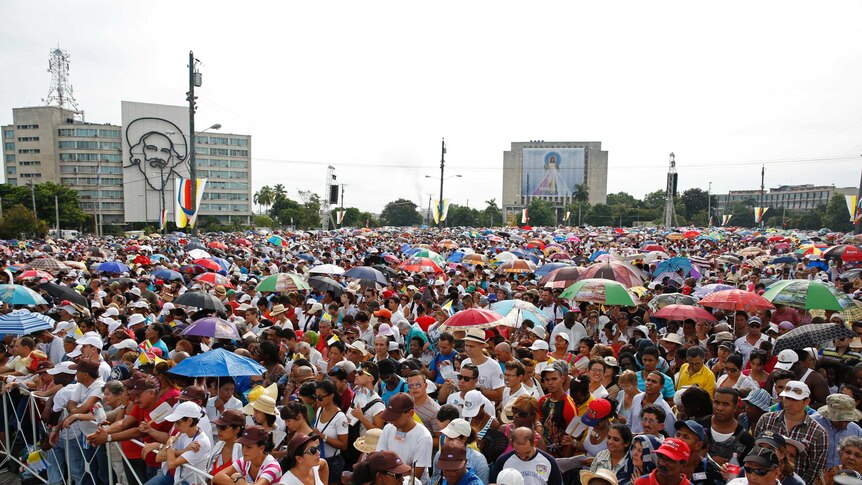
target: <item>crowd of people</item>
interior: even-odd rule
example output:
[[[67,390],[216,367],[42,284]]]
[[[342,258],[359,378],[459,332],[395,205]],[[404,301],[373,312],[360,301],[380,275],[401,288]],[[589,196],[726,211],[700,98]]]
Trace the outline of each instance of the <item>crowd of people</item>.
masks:
[[[519,485],[858,484],[862,481],[862,268],[858,237],[832,233],[760,233],[737,228],[681,231],[523,227],[497,230],[393,228],[307,232],[183,235],[44,241],[7,241],[0,246],[3,308],[0,322],[39,320],[36,331],[5,333],[0,352],[3,407],[0,448],[24,477],[55,484],[158,484],[271,485],[376,484]],[[186,374],[179,369],[221,350],[256,370]],[[805,287],[791,296],[772,290],[785,282]],[[210,333],[191,332],[214,320]],[[611,300],[619,289],[631,303]]]

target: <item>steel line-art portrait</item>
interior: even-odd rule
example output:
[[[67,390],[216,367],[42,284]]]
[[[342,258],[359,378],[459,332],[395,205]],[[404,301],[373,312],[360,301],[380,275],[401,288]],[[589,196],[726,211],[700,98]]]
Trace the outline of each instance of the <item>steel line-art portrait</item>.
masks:
[[[149,187],[159,192],[163,193],[172,179],[179,175],[175,170],[188,159],[188,147],[185,135],[173,122],[159,118],[146,117],[136,119],[129,124],[125,134],[130,153],[128,163],[125,168],[136,166]]]

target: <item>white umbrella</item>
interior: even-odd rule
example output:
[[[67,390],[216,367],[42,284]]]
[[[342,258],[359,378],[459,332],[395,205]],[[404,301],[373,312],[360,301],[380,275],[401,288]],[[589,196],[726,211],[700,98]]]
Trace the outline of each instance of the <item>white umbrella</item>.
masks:
[[[317,274],[340,275],[346,271],[341,267],[336,265],[330,264],[325,264],[317,266],[310,269],[309,273],[313,274]]]
[[[210,259],[213,257],[207,251],[200,249],[194,249],[188,252],[189,256],[193,259]]]

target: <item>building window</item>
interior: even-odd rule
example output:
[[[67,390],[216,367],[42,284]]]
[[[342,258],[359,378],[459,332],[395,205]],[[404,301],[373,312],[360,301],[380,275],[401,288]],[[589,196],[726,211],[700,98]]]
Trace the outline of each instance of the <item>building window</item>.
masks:
[[[19,165],[26,166],[39,166],[41,165],[41,161],[21,161],[20,160]]]
[[[83,161],[96,162],[100,161],[109,162],[121,162],[121,155],[117,154],[84,153],[60,153],[60,161]]]
[[[18,152],[20,154],[36,154],[40,153],[40,149],[19,149]]]
[[[16,129],[38,129],[40,125],[36,124],[31,124],[33,125],[18,125],[17,124]]]
[[[119,150],[121,149],[120,142],[100,142],[99,145],[100,145],[100,149],[105,150]]]
[[[15,150],[15,146],[14,142],[5,142],[4,145],[4,150]]]
[[[10,130],[4,130],[4,138],[10,139],[14,138],[14,131]]]
[[[236,157],[247,157],[248,155],[248,150],[245,150],[231,149],[229,155],[229,156]]]
[[[21,142],[38,142],[40,138],[38,137],[18,137],[18,141]]]
[[[13,178],[7,178],[6,183],[11,186],[17,186],[17,179]]]
[[[247,169],[248,167],[248,161],[231,160],[229,163],[230,168],[240,168]]]
[[[39,173],[22,173],[24,174],[19,174],[20,177],[25,178],[41,178],[41,174]]]
[[[7,167],[6,169],[6,173],[10,175],[12,175],[16,174],[17,170],[17,168],[13,166],[11,167]]]
[[[10,163],[14,163],[16,160],[16,155],[12,154],[6,154],[5,157],[5,162]]]
[[[102,129],[98,130],[98,137],[116,138],[120,138],[120,130],[112,130]]]
[[[59,141],[59,149],[90,149],[94,150],[99,149],[99,142],[95,141],[89,141],[78,140],[74,141]]]

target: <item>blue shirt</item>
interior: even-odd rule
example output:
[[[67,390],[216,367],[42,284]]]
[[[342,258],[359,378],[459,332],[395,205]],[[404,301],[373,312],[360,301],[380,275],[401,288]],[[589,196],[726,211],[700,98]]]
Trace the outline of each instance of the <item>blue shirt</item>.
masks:
[[[378,384],[378,393],[386,406],[390,398],[394,395],[401,392],[407,393],[408,389],[405,380],[399,376],[399,382],[395,389],[391,391],[387,390],[386,384],[381,380]]]
[[[663,385],[662,394],[663,398],[668,399],[673,399],[676,392],[673,379],[666,375],[667,374],[661,373],[664,377],[664,381]],[[638,388],[641,392],[645,392],[645,382],[640,371],[636,373],[638,382],[637,384]]]
[[[811,417],[827,431],[829,445],[827,453],[827,457],[825,467],[830,468],[840,465],[840,459],[838,451],[838,446],[845,437],[850,436],[857,436],[862,437],[862,428],[854,422],[850,422],[843,430],[837,430],[828,419],[819,414],[815,414]]]
[[[477,476],[483,485],[488,484],[489,472],[489,466],[486,459],[482,454],[471,447],[467,447],[467,459],[466,464],[469,473],[472,473]],[[433,467],[434,472],[431,478],[431,483],[437,483],[442,473],[438,466],[440,452],[439,450],[434,454]],[[445,435],[441,435],[441,438],[445,438]]]
[[[444,383],[444,380],[441,375],[440,371],[438,367],[438,363],[442,361],[448,361],[452,365],[452,369],[454,369],[454,359],[457,354],[454,350],[448,355],[444,355],[439,352],[435,353],[434,357],[430,363],[429,370],[436,372],[435,383],[439,385]]]
[[[456,484],[451,485],[485,485],[479,477],[468,467],[465,474]],[[442,482],[443,485],[450,485],[448,481],[444,478]]]

